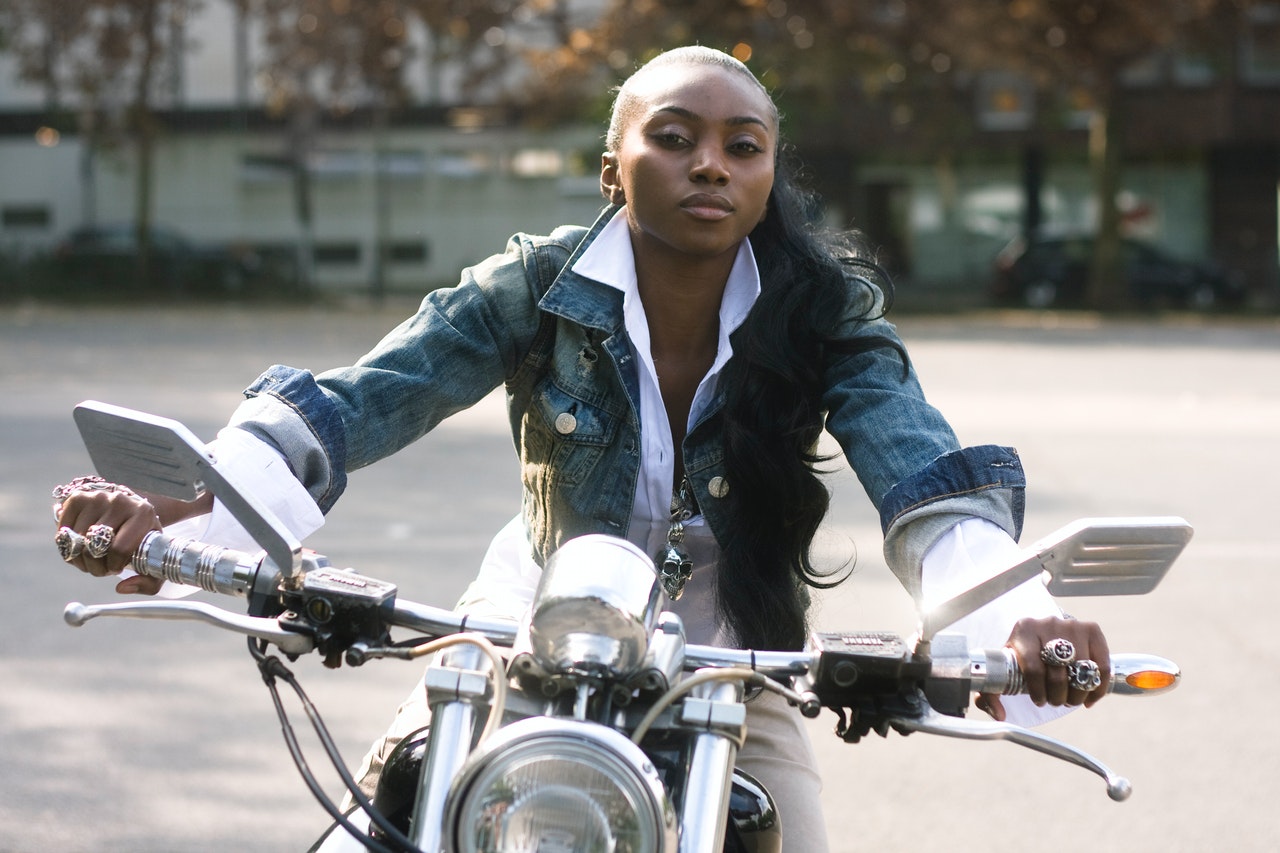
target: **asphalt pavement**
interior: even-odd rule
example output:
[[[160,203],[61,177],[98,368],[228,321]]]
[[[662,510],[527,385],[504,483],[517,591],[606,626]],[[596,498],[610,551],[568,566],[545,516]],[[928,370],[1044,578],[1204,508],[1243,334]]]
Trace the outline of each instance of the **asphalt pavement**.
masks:
[[[1100,779],[1078,768],[1008,744],[893,735],[847,747],[831,734],[834,716],[811,723],[826,784],[824,799],[833,851],[1141,851],[1274,850],[1280,838],[1268,813],[1280,788],[1280,740],[1269,726],[1280,699],[1274,611],[1280,596],[1280,499],[1280,323],[1271,319],[1159,317],[1106,322],[1087,314],[1016,313],[901,317],[898,322],[931,400],[947,414],[965,444],[1000,443],[1018,447],[1030,480],[1025,539],[1036,539],[1080,516],[1179,515],[1196,527],[1195,537],[1164,583],[1147,597],[1072,600],[1070,611],[1103,622],[1114,650],[1160,653],[1183,665],[1183,685],[1165,697],[1109,700],[1046,726],[1045,733],[1082,747],[1133,781],[1128,802],[1111,803]],[[349,362],[378,340],[412,305],[356,303],[289,310],[258,305],[141,309],[0,306],[0,547],[10,592],[0,597],[0,851],[289,851],[305,849],[326,824],[290,762],[268,697],[240,639],[199,624],[101,619],[74,630],[60,618],[66,601],[117,601],[110,584],[67,570],[53,550],[49,490],[90,468],[70,415],[77,401],[97,399],[178,419],[211,439],[255,376],[273,362],[317,369]],[[342,565],[397,582],[408,599],[449,606],[469,581],[492,533],[518,511],[517,470],[497,394],[387,462],[356,473],[325,528],[305,543]],[[858,549],[853,578],[818,602],[817,627],[913,630],[911,604],[883,565],[877,519],[851,473],[832,475],[833,508],[823,542],[836,553]],[[352,765],[384,726],[418,674],[410,663],[386,662],[331,671],[305,658],[293,665]],[[333,789],[322,755],[309,745],[309,763]]]

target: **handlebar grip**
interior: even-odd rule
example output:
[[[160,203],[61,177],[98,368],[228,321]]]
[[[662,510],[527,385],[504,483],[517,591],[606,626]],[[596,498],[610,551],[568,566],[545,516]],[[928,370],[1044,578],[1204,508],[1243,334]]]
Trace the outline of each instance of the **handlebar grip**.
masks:
[[[160,531],[153,531],[146,535],[133,557],[132,566],[137,573],[177,583],[195,586],[209,592],[244,597],[265,581],[273,588],[278,584],[279,570],[268,571],[269,577],[258,577],[268,558],[187,538],[170,536]]]
[[[1119,695],[1154,695],[1174,689],[1181,680],[1180,668],[1170,660],[1152,655],[1137,653],[1114,654],[1111,659],[1111,678],[1107,692]],[[1012,695],[1026,692],[1022,673],[1013,649],[1007,648],[975,651],[971,656],[970,672],[972,689],[976,692]]]

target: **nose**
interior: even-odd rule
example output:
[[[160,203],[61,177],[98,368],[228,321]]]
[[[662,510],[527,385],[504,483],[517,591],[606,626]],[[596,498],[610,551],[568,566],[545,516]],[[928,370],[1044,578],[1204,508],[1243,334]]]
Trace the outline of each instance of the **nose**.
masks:
[[[728,183],[730,175],[725,153],[718,145],[702,144],[695,149],[690,171],[690,180],[696,183],[710,183],[718,186],[722,186]]]

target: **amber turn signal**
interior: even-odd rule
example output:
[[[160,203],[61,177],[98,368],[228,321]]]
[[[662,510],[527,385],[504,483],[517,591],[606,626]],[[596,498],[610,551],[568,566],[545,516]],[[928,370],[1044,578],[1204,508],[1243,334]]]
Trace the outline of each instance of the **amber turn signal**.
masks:
[[[1131,687],[1144,692],[1165,690],[1174,686],[1178,680],[1178,674],[1162,671],[1144,670],[1127,674],[1124,681]]]

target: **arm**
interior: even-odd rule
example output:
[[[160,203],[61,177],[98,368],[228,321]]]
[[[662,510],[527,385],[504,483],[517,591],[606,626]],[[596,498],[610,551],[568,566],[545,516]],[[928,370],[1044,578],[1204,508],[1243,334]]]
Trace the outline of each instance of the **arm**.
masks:
[[[387,335],[377,347],[353,366],[314,377],[310,372],[281,367],[271,368],[245,392],[248,399],[233,416],[227,435],[242,436],[266,451],[260,469],[274,468],[275,483],[299,483],[315,501],[290,499],[279,505],[298,509],[295,519],[315,513],[314,526],[289,524],[299,539],[320,525],[319,512],[327,511],[345,487],[346,471],[390,454],[424,434],[443,418],[474,403],[516,371],[539,323],[534,271],[545,276],[556,252],[542,254],[533,240],[517,236],[506,251],[465,272],[460,286],[428,295],[418,313]],[[192,503],[141,496],[126,490],[76,491],[54,510],[59,524],[83,535],[93,524],[105,524],[115,531],[109,552],[102,559],[80,554],[67,561],[81,570],[96,576],[120,574],[147,532],[207,515],[215,529],[219,522],[218,504],[209,496]],[[118,591],[154,593],[159,585],[137,576],[121,580]],[[567,231],[556,248],[566,256],[571,236]],[[248,485],[261,498],[267,487]],[[207,539],[223,538],[204,529]],[[236,533],[226,525],[227,537]]]
[[[979,552],[1014,549],[1023,524],[1025,479],[1017,453],[1011,448],[988,446],[962,448],[943,416],[926,401],[913,371],[905,375],[895,350],[882,349],[834,360],[828,365],[827,424],[881,515],[886,562],[920,605],[938,596],[938,574],[959,586],[952,594],[972,586],[1007,563],[982,557]],[[1080,657],[1096,660],[1108,676],[1109,656],[1104,635],[1095,623],[1067,621],[1039,582],[1037,591],[1030,584],[990,605],[979,643],[992,646],[1006,643],[1016,651],[1027,679],[1030,700],[1036,705],[1093,704],[1105,694],[1101,689],[1087,696],[1068,687],[1065,668],[1044,666],[1038,654],[1044,642],[1061,636],[1074,642]],[[865,322],[855,333],[879,335],[897,343],[896,333],[887,322]],[[999,697],[981,697],[980,704],[1000,720],[1006,714]]]
[[[979,697],[977,706],[999,720],[1007,719],[1020,725],[1037,725],[1061,716],[1074,705],[1092,705],[1105,695],[1105,687],[1087,696],[1081,691],[1068,690],[1065,668],[1046,669],[1038,655],[1045,641],[1062,637],[1074,643],[1079,657],[1092,659],[1108,670],[1109,652],[1098,625],[1067,618],[1038,577],[1029,581],[946,628],[966,635],[971,647],[990,648],[1008,645],[1017,650],[1022,668],[1033,670],[1028,677],[1029,695]],[[925,554],[922,570],[922,609],[940,603],[968,589],[1021,559],[1021,550],[1004,530],[982,519],[972,518],[956,523]]]
[[[469,407],[516,372],[536,332],[540,317],[527,269],[533,249],[527,239],[513,240],[512,249],[465,272],[459,286],[430,293],[417,313],[389,333],[377,346],[353,365],[319,374],[278,365],[266,371],[245,393],[247,398],[230,423],[249,432],[279,451],[322,510],[327,512],[345,488],[347,472],[384,458],[421,437],[448,416]]]

